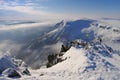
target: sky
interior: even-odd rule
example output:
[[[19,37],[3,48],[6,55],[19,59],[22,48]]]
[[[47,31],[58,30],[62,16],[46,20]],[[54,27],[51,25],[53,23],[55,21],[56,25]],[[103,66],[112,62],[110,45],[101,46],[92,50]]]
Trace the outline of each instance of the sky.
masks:
[[[65,19],[69,19],[86,18],[103,18],[101,17],[110,18],[115,18],[120,19],[120,0],[0,0],[0,19],[7,20],[15,19],[22,20],[50,20]]]

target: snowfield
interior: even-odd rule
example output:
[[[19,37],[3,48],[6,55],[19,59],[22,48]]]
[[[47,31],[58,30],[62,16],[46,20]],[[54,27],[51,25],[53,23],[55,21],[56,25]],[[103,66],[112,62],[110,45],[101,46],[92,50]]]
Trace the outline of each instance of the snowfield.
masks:
[[[0,75],[0,80],[11,80],[15,79],[20,80],[120,80],[120,33],[120,27],[119,20],[98,20],[100,21],[94,20],[78,20],[76,21],[71,21],[67,22],[63,21],[59,23],[54,27],[47,33],[46,33],[42,36],[41,37],[34,40],[32,41],[34,42],[30,42],[28,49],[34,50],[33,47],[34,47],[36,51],[36,48],[41,47],[40,44],[43,46],[46,46],[46,44],[49,44],[49,47],[53,47],[53,43],[55,48],[62,45],[58,45],[57,43],[61,42],[62,43],[73,41],[78,41],[78,43],[82,39],[86,44],[85,46],[81,44],[75,43],[74,47],[73,44],[68,51],[63,53],[65,54],[61,57],[63,60],[64,61],[60,62],[53,66],[48,68],[42,67],[40,69],[34,70],[28,67],[28,70],[30,70],[30,74],[32,75],[22,75],[20,72],[21,77],[19,78],[10,78],[6,76],[3,74]],[[5,71],[2,68],[8,69],[6,68],[12,68],[14,69],[16,67],[7,67],[10,65],[14,66],[16,63],[13,62],[15,61],[11,61],[10,57],[5,57],[5,61],[8,60],[9,65],[7,64],[2,65],[4,61],[3,60],[4,56],[2,57],[1,55],[0,62],[0,70],[1,70]],[[46,60],[42,58],[46,58],[48,54],[43,54],[45,53],[40,54],[34,53],[34,56],[39,56],[43,59],[40,60]],[[41,51],[42,52],[47,51],[46,49],[42,50],[42,49],[39,50],[35,52],[37,52]],[[34,57],[30,59],[33,59],[34,61]],[[55,46],[56,43],[57,45],[58,46]],[[56,48],[58,51],[60,50]]]

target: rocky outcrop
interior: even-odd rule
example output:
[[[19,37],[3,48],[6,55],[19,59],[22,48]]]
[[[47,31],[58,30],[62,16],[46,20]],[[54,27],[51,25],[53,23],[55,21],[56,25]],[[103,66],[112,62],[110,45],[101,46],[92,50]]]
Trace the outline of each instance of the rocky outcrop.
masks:
[[[27,69],[29,68],[25,68],[21,70],[23,71],[21,72],[23,75],[27,75],[30,76],[31,75],[29,70]]]
[[[2,73],[5,69],[10,68],[17,68],[17,64],[16,66],[13,61],[10,59],[12,58],[10,58],[6,55],[4,55],[4,56],[0,58],[0,73]]]
[[[64,44],[61,46],[61,50],[59,54],[54,54],[48,55],[48,59],[47,57],[48,61],[46,65],[47,68],[51,67],[58,63],[63,61],[67,59],[63,59],[62,57],[65,53],[66,52],[72,47],[81,47],[88,48],[88,43],[84,41],[80,40],[73,40],[75,41],[68,42]]]
[[[2,72],[2,75],[12,78],[14,77],[19,78],[22,76],[18,73],[18,71],[13,68],[8,68]]]
[[[15,77],[19,78],[23,76],[21,75],[26,75],[30,76],[31,75],[29,70],[28,69],[28,65],[23,61],[18,59],[12,58],[9,56],[5,55],[1,57],[0,60],[0,74],[2,74],[2,76],[6,76],[10,78],[14,78]]]
[[[51,67],[56,64],[63,61],[63,59],[58,55],[60,54],[51,54],[53,55],[49,55],[48,58],[48,63],[46,65],[47,68]]]

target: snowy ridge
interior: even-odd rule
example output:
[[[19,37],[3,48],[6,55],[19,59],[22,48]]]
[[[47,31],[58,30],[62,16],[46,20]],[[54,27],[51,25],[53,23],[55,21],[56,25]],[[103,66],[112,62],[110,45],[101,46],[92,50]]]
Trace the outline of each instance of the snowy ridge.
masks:
[[[111,58],[111,57],[108,56],[112,54],[106,52],[107,48],[99,44],[98,45],[94,45],[97,47],[94,47],[100,49],[96,51],[98,52],[94,51],[97,49],[90,49],[86,50],[83,48],[78,49],[72,48],[63,56],[66,56],[66,54],[69,59],[69,57],[73,59],[69,60],[68,58],[68,61],[61,63],[61,65],[60,67],[60,64],[57,65],[53,67],[53,69],[56,68],[59,70],[59,67],[61,69],[61,67],[62,66],[64,67],[59,71],[61,72],[63,70],[64,71],[66,70],[64,70],[64,69],[68,69],[66,71],[70,72],[72,72],[72,74],[71,75],[75,73],[77,74],[74,76],[79,75],[79,77],[74,77],[79,79],[76,80],[85,80],[83,79],[96,80],[102,79],[109,80],[107,79],[112,80],[112,78],[117,79],[115,80],[120,79],[118,78],[120,77],[115,75],[120,75],[118,66],[113,66],[115,65],[106,59],[109,58],[107,59]],[[67,76],[68,78],[68,80],[70,80],[69,76]],[[75,78],[71,78],[71,80],[73,79]],[[112,56],[113,60],[114,58]],[[65,66],[63,66],[63,65],[67,65]],[[116,63],[118,63],[117,61]],[[111,77],[110,75],[111,73]]]
[[[120,23],[119,25],[120,21],[118,20],[100,20],[102,21],[98,21],[92,24],[91,25],[89,28],[85,28],[81,31],[83,32],[87,33],[85,32],[91,33],[89,32],[94,32],[94,37],[95,39],[94,40],[98,38],[99,37],[101,37],[104,44],[105,44],[109,46],[115,50],[119,51],[120,49],[120,45],[119,47],[120,43]],[[89,35],[90,37],[92,36],[90,35]]]
[[[119,80],[120,78],[120,65],[115,65],[120,62],[115,61],[116,57],[113,56],[117,55],[112,52],[109,52],[107,46],[103,44],[97,43],[88,46],[90,47],[87,49],[83,47],[79,46],[79,49],[78,46],[74,47],[72,47],[63,55],[63,59],[67,59],[65,61],[61,62],[50,68],[46,69],[42,69],[35,71],[32,72],[34,73],[33,75],[34,77],[27,78],[28,80],[33,78],[37,80],[62,80],[60,79],[67,80]],[[23,80],[26,80],[26,78],[24,79],[23,77]]]

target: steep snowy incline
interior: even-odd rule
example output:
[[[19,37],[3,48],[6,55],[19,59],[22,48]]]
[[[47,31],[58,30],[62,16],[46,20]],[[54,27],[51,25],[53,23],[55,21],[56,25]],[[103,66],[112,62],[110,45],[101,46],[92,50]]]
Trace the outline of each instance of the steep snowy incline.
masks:
[[[42,45],[42,46],[48,44],[46,45],[51,44],[55,44],[56,42],[63,41],[71,41],[76,39],[80,39],[80,38],[86,41],[88,41],[88,40],[87,36],[83,33],[82,34],[82,29],[90,27],[90,26],[93,22],[97,22],[93,20],[77,20],[75,21],[67,21],[69,22],[61,21],[61,22],[56,24],[55,27],[52,28],[50,32],[46,33],[42,36],[41,36],[33,41],[31,43],[29,46],[30,49],[34,49],[35,48],[35,49],[38,48],[38,47],[38,45],[39,45],[39,47]],[[42,44],[40,46],[39,44]],[[35,47],[36,46],[37,46],[37,47]]]
[[[65,28],[64,26],[64,30],[60,38],[60,39],[64,40],[62,39],[69,41],[71,41],[77,39],[81,39],[85,41],[89,41],[86,34],[82,32],[82,29],[90,27],[90,26],[93,22],[97,22],[94,20],[76,20],[78,21],[68,22],[67,21]],[[93,38],[92,35],[91,38]]]
[[[91,24],[96,21],[92,20],[77,20],[75,21],[67,21],[69,22],[62,21],[59,25],[55,25],[57,26],[57,28],[53,30],[49,33],[47,35],[47,40],[48,38],[52,39],[52,37],[54,40],[55,42],[62,41],[72,41],[73,40],[82,38],[83,40],[87,40],[86,36],[87,37],[88,36],[84,35],[85,34],[81,32],[82,30],[82,29],[90,27],[90,23]],[[54,37],[55,37],[54,39],[53,37]]]
[[[120,65],[116,64],[119,63],[119,60],[117,61],[114,60],[118,59],[114,56],[117,55],[112,52],[109,52],[108,47],[106,45],[98,43],[95,43],[91,45],[90,44],[88,49],[86,49],[83,47],[79,46],[79,48],[72,47],[63,55],[63,59],[66,59],[62,62],[61,62],[50,68],[37,70],[35,71],[30,71],[33,73],[31,77],[23,77],[22,80],[33,80],[31,79],[38,80],[70,80],[119,80],[120,78]],[[118,54],[117,56],[119,56]]]

